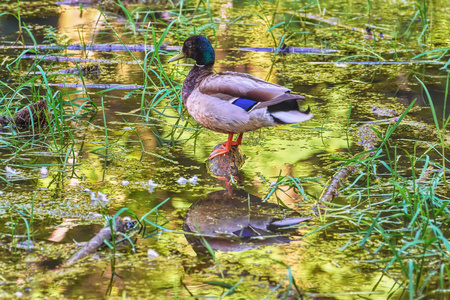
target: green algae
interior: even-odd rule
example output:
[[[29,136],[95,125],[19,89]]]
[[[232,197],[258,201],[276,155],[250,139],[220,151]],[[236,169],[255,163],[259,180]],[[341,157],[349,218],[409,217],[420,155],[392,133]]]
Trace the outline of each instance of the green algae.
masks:
[[[288,286],[288,270],[276,260],[290,266],[298,286],[307,297],[325,296],[352,300],[355,294],[377,299],[408,297],[406,278],[398,265],[384,269],[392,255],[380,236],[365,241],[366,251],[357,246],[368,229],[351,218],[366,220],[386,208],[374,204],[385,201],[390,190],[386,168],[377,160],[364,166],[375,171],[369,174],[356,173],[347,181],[354,186],[336,199],[335,206],[330,208],[326,218],[312,222],[309,228],[299,228],[290,245],[268,246],[237,253],[220,251],[215,254],[226,276],[222,278],[214,260],[196,254],[181,232],[183,218],[191,204],[206,194],[223,188],[224,184],[208,174],[204,162],[213,147],[226,139],[225,135],[202,129],[181,109],[177,94],[190,66],[163,66],[175,83],[168,81],[156,66],[151,66],[151,79],[158,83],[145,92],[133,92],[88,90],[86,94],[100,107],[104,96],[106,127],[101,114],[74,118],[68,124],[74,131],[74,154],[63,158],[51,147],[23,149],[11,156],[8,148],[2,151],[1,160],[21,172],[10,180],[12,184],[1,183],[0,209],[2,226],[1,295],[9,298],[18,291],[31,298],[102,298],[108,291],[113,265],[118,276],[114,276],[109,298],[132,298],[167,299],[196,296],[220,297],[226,289],[205,282],[220,281],[233,285],[243,280],[229,298],[250,299],[283,296]],[[411,21],[417,9],[412,2],[372,1],[368,12],[367,2],[323,1],[307,10],[295,13],[295,22],[286,28],[280,26],[271,30],[278,42],[285,34],[286,45],[336,49],[342,51],[333,55],[252,53],[235,50],[240,47],[278,47],[266,29],[290,18],[303,4],[290,1],[273,3],[264,0],[260,6],[255,2],[231,3],[211,2],[210,6],[215,26],[211,26],[207,8],[202,6],[190,21],[190,11],[175,24],[164,42],[179,46],[183,39],[194,32],[208,35],[218,48],[216,71],[232,70],[249,73],[292,88],[293,92],[305,95],[315,117],[307,123],[266,129],[246,134],[241,149],[248,158],[242,170],[242,187],[263,198],[280,175],[318,180],[303,184],[308,201],[287,186],[281,186],[269,201],[280,200],[290,207],[312,215],[310,207],[323,189],[323,185],[341,164],[341,160],[363,151],[355,135],[362,124],[392,117],[373,113],[374,106],[401,114],[416,97],[418,107],[410,112],[389,140],[391,155],[395,149],[407,149],[420,157],[428,156],[437,170],[439,155],[429,149],[438,138],[426,97],[415,79],[414,74],[432,88],[437,107],[444,110],[445,70],[441,69],[448,58],[443,52],[416,57],[429,49],[448,46],[448,9],[445,1],[435,1],[429,8],[427,39],[418,40],[423,28],[423,21]],[[50,16],[59,13],[61,25],[50,22],[45,27],[32,19],[25,20],[38,41],[44,40],[45,28],[55,28],[76,43],[118,42],[111,33],[114,29],[126,43],[142,43],[151,37],[151,27],[140,26],[134,34],[129,19],[125,26],[120,16],[108,16],[106,25],[96,9],[85,7],[80,18],[80,7],[44,6],[34,9],[21,9],[22,16]],[[136,253],[118,252],[113,263],[108,248],[68,269],[60,264],[77,250],[73,240],[85,242],[103,226],[102,213],[114,213],[125,207],[141,217],[166,198],[170,198],[151,220],[159,220],[168,231],[158,230],[149,226],[147,233],[135,242]],[[104,67],[104,77],[86,79],[86,83],[142,83],[144,76],[139,66],[125,64]],[[412,167],[404,152],[397,160],[400,174],[413,190]],[[14,80],[26,73],[33,63],[21,60],[18,69],[6,74],[1,70],[2,81]],[[431,185],[437,173],[425,174],[422,185],[435,187],[438,194],[448,198],[448,190],[442,182]],[[352,64],[352,62],[408,62],[413,56],[415,61],[432,60],[440,64],[406,65]],[[132,61],[130,53],[70,53],[76,55],[97,56]],[[42,67],[51,72],[74,66],[69,63],[43,62]],[[169,89],[171,83],[179,88],[157,103],[156,93]],[[177,184],[177,178],[199,176],[199,184]],[[366,124],[384,135],[391,123]],[[90,192],[107,194],[108,203],[92,201]],[[14,247],[27,240],[28,232],[35,246],[30,250]],[[1,39],[11,44],[16,40],[18,27]],[[369,22],[377,36],[368,40],[363,30]],[[271,20],[270,25],[254,14],[228,24],[249,11]],[[79,82],[77,77],[59,76],[54,82]],[[16,1],[9,1],[4,10],[16,14]],[[374,206],[359,215],[351,206]],[[41,178],[38,170],[43,165],[48,165],[49,175]],[[303,236],[334,221],[340,221],[308,237]],[[167,23],[155,24],[155,34],[159,37]],[[150,259],[147,254],[149,247],[160,254],[156,259]],[[74,26],[67,25],[74,15],[81,20]],[[6,64],[12,60],[1,53],[0,60]],[[181,8],[168,4],[164,7],[175,12]],[[55,241],[53,232],[60,232],[62,240]],[[437,280],[432,278],[429,291],[437,286]],[[149,192],[149,179],[158,185]],[[367,202],[368,183],[373,194]],[[427,261],[427,265],[439,264],[434,258]],[[426,163],[422,160],[417,168],[419,172]],[[410,255],[420,254],[417,248],[411,250]],[[143,61],[145,54],[133,54]],[[28,229],[22,216],[33,226]],[[309,14],[321,17],[322,21],[312,18]],[[396,219],[388,229],[395,229]],[[280,283],[282,288],[271,294]],[[22,7],[31,3],[20,1]],[[397,33],[398,39],[389,38]]]

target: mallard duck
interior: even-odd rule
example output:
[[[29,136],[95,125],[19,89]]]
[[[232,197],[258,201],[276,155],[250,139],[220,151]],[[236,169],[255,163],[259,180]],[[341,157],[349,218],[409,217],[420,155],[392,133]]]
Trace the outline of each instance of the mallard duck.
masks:
[[[309,108],[304,111],[299,108],[297,101],[305,98],[301,95],[291,94],[289,89],[282,86],[270,83],[248,74],[235,72],[225,72],[215,73],[213,67],[215,60],[215,51],[207,38],[199,35],[194,35],[185,40],[181,52],[167,61],[172,62],[182,58],[193,58],[196,63],[187,76],[182,87],[182,100],[188,112],[200,125],[214,131],[228,134],[228,140],[221,148],[212,152],[209,159],[228,153],[233,145],[240,146],[244,132],[253,131],[264,127],[295,123],[306,121],[313,117]],[[233,141],[234,134],[239,134],[237,140]]]

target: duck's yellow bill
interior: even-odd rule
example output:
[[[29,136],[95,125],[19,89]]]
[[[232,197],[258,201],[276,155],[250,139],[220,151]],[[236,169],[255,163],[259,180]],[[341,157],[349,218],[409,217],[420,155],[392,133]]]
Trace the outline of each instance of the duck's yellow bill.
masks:
[[[169,63],[183,58],[185,57],[183,53],[184,52],[180,52],[180,53],[174,56],[168,60]]]

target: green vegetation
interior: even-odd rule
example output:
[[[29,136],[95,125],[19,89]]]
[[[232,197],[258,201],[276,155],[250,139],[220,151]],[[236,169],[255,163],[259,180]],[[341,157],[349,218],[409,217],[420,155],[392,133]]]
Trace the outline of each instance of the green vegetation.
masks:
[[[230,2],[204,1],[160,1],[148,3],[114,0],[72,7],[31,1],[6,1],[0,17],[0,211],[1,281],[0,296],[24,295],[28,297],[77,297],[168,298],[203,297],[256,299],[330,297],[353,300],[355,296],[371,299],[447,299],[450,286],[450,249],[448,225],[450,216],[449,151],[450,144],[448,104],[450,85],[449,9],[446,0],[370,1],[259,1]],[[241,252],[216,252],[206,239],[216,235],[183,231],[183,218],[188,208],[203,195],[223,188],[223,184],[206,171],[204,160],[215,145],[226,137],[201,128],[186,114],[181,99],[181,86],[190,66],[165,64],[167,60],[192,33],[206,35],[217,50],[216,70],[247,72],[306,95],[315,117],[307,123],[249,133],[241,150],[248,157],[240,181],[233,179],[232,186],[246,189],[247,193],[315,217],[307,226],[289,226],[296,230],[289,245],[261,247]],[[115,234],[102,251],[67,268],[63,264],[76,250],[75,242],[87,241],[103,226],[115,227],[114,220],[127,215],[137,222],[132,232]],[[206,255],[196,254],[184,236],[199,236],[206,248]],[[177,184],[179,177],[199,177],[199,183]],[[340,173],[338,188],[325,197],[327,188]],[[108,50],[109,44],[122,45],[126,51]],[[155,250],[160,256],[151,258],[147,249]],[[141,46],[140,51],[132,50],[131,45]]]

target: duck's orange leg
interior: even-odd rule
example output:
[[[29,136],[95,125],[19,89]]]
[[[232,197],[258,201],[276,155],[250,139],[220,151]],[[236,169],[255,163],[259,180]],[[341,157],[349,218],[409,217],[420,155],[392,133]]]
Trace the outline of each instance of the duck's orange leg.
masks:
[[[243,133],[240,133],[236,141],[232,141],[232,145],[237,146],[241,145],[242,140],[243,136]]]
[[[228,133],[228,139],[225,145],[222,144],[220,148],[218,149],[217,149],[210,154],[209,159],[215,158],[216,157],[227,153],[230,152],[231,148],[231,146],[236,142],[233,142],[233,138],[234,134],[232,133]]]

